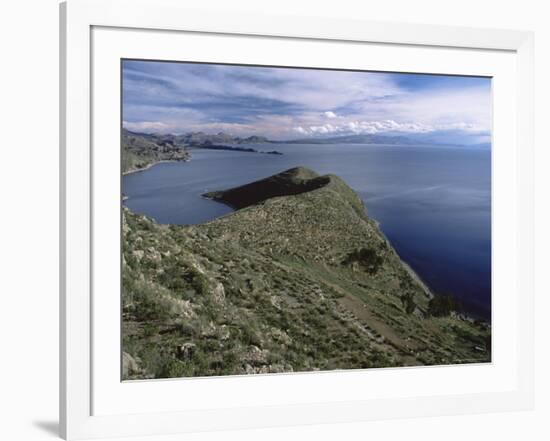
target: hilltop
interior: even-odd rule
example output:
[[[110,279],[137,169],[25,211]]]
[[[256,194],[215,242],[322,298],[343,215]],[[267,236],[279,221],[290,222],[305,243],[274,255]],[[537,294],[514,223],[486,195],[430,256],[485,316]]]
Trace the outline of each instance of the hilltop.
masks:
[[[196,376],[462,363],[490,361],[490,326],[442,309],[432,310],[433,295],[401,260],[374,220],[370,219],[359,196],[336,175],[320,176],[312,170],[298,167],[247,185],[210,193],[206,196],[234,206],[237,211],[204,224],[188,226],[162,225],[123,208],[123,323],[124,379]]]
[[[294,195],[314,190],[328,184],[330,177],[320,177],[315,173],[308,169],[301,167],[297,167],[267,178],[245,185],[223,191],[206,192],[203,196],[226,204],[236,209],[244,208],[248,206],[257,204],[273,197]]]

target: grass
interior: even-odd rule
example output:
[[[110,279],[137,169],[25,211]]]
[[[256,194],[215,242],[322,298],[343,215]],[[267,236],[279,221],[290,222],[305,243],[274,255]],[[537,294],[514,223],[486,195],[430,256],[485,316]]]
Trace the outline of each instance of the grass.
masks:
[[[125,379],[239,374],[361,368],[447,363],[490,361],[490,327],[483,322],[473,323],[456,315],[434,314],[434,303],[406,268],[373,221],[367,217],[358,196],[337,177],[330,177],[328,184],[305,193],[273,198],[205,224],[190,226],[164,226],[124,209],[123,222],[123,350],[136,361],[139,370],[128,375]],[[181,345],[194,345],[192,355],[181,358]]]

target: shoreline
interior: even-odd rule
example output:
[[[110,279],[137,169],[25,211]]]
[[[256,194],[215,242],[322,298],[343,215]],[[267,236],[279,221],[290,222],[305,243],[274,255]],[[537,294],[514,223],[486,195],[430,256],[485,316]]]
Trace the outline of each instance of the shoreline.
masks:
[[[127,172],[122,172],[122,176],[124,176],[136,173],[145,171],[160,163],[179,162],[189,162],[190,158],[186,159],[176,159],[162,160],[156,161],[142,168],[131,170],[125,171]]]
[[[369,216],[367,207],[366,202],[362,200],[366,215],[370,219],[374,221],[378,229],[385,240],[388,246],[394,251],[401,261],[405,269],[414,280],[421,286],[424,291],[426,296],[431,300],[435,295],[429,286],[411,266],[402,257],[397,251],[383,230],[381,223],[377,220]]]
[[[189,147],[191,149],[201,149],[208,150],[225,151],[229,151],[247,153],[267,154],[272,155],[284,155],[281,152],[274,150],[269,151],[261,150],[251,147],[247,147],[224,145],[219,145],[216,144],[212,145],[197,145]]]

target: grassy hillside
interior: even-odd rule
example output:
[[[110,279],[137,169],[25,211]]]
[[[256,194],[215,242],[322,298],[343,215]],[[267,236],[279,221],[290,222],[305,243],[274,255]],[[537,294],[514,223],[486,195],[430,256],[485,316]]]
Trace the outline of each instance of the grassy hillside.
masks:
[[[333,175],[319,176],[310,170],[298,168],[244,187],[214,193],[217,198],[242,209],[205,224],[191,226],[161,225],[123,208],[123,379],[220,375],[480,362],[490,361],[490,328],[485,323],[476,323],[453,313],[431,313],[432,295],[400,259],[372,219],[367,216],[362,201],[342,180]],[[274,193],[273,188],[287,188]]]

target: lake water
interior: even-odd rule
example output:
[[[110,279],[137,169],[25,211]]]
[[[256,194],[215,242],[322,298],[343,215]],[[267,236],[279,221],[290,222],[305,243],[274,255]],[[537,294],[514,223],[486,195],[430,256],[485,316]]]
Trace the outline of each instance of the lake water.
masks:
[[[271,145],[252,146],[258,149],[279,150],[284,156],[237,152],[193,149],[191,162],[161,163],[145,171],[123,176],[123,191],[129,198],[125,203],[132,211],[150,216],[160,223],[189,224],[202,223],[232,211],[228,206],[200,197],[202,193],[244,184],[296,166],[305,166],[321,174],[332,173],[341,177],[359,194],[365,203],[369,215],[376,220],[399,254],[435,292],[450,294],[458,298],[470,313],[490,320],[491,289],[491,150],[456,147],[359,145]]]

